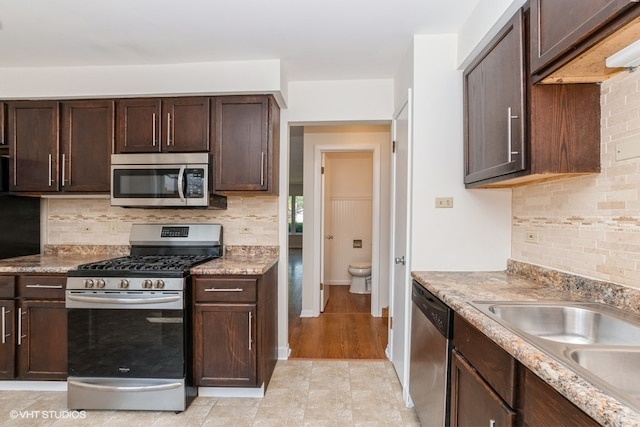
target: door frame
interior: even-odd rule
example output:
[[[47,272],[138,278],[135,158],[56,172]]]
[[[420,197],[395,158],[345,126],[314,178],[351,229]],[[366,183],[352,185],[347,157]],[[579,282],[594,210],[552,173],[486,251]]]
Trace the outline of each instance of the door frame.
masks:
[[[324,204],[321,198],[321,170],[323,154],[334,152],[373,152],[373,183],[372,206],[372,263],[371,286],[371,314],[375,317],[381,317],[382,309],[380,302],[380,263],[385,261],[380,259],[381,185],[381,147],[377,144],[328,144],[326,145],[316,145],[314,149],[313,161],[314,165],[314,179],[313,186],[314,201],[313,206],[314,218],[321,218],[321,210]],[[321,221],[315,221],[313,231],[313,241],[315,257],[314,264],[319,267],[313,271],[313,283],[319,285],[313,287],[313,304],[314,310],[311,316],[315,317],[320,314],[321,299],[320,290],[320,270],[325,267],[320,264],[321,260],[322,230]]]

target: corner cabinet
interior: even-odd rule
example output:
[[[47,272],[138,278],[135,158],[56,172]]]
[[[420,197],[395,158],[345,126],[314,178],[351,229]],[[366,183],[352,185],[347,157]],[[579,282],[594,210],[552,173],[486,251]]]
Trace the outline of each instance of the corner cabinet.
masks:
[[[210,99],[206,97],[192,97],[188,98],[179,97],[171,98],[119,99],[116,104],[116,153],[188,152],[209,152],[209,119]]]
[[[277,360],[277,264],[260,276],[245,275],[215,276],[195,276],[194,283],[194,381],[197,386],[214,386],[259,387],[263,385],[266,389]]]
[[[596,84],[532,85],[525,59],[528,55],[526,39],[529,33],[529,11],[521,8],[464,72],[464,183],[467,188],[482,187],[510,187],[522,184],[600,172],[600,87]]]
[[[280,111],[275,99],[269,95],[262,96],[233,96],[216,98],[212,119],[214,171],[212,187],[217,194],[278,194],[279,154],[279,123]]]

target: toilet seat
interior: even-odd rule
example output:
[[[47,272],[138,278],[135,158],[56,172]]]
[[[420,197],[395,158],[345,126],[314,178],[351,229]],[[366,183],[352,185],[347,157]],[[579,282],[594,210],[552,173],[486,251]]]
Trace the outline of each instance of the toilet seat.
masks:
[[[358,269],[364,269],[371,268],[371,263],[369,262],[356,262],[349,264],[350,269],[351,268]]]

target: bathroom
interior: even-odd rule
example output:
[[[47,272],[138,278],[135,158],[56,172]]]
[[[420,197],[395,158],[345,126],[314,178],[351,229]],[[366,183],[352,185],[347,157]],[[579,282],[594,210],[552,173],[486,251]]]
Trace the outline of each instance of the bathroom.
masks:
[[[325,179],[323,207],[324,211],[324,285],[348,285],[350,293],[361,294],[371,294],[372,225],[373,157],[371,151],[355,151],[353,152],[326,152],[325,157],[324,169]]]

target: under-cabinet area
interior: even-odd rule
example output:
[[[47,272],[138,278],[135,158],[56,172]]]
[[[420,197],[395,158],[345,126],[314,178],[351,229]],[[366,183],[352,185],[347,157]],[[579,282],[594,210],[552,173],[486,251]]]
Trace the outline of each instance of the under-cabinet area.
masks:
[[[561,425],[634,425],[640,422],[639,402],[624,390],[617,391],[611,377],[603,382],[588,371],[574,363],[575,359],[564,359],[545,349],[534,338],[502,325],[473,304],[501,303],[506,306],[512,301],[524,301],[538,305],[568,304],[572,301],[581,301],[589,307],[594,296],[586,294],[580,298],[575,294],[571,295],[561,284],[541,283],[523,274],[527,266],[511,260],[506,272],[412,272],[415,285],[419,285],[454,311],[449,369],[449,420],[451,426],[480,425],[513,426]],[[601,304],[605,310],[628,319],[640,319],[639,315],[627,307],[618,307]],[[576,348],[594,348],[590,343],[575,344],[576,337],[566,347],[568,353],[575,353]],[[561,341],[550,341],[550,346],[560,349],[565,345]],[[593,369],[597,361],[607,359],[604,355],[597,360],[593,356],[589,361]],[[611,351],[612,347],[600,346],[599,351]],[[618,345],[614,351],[621,351]]]

